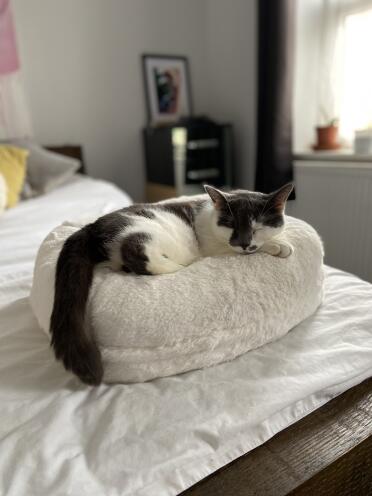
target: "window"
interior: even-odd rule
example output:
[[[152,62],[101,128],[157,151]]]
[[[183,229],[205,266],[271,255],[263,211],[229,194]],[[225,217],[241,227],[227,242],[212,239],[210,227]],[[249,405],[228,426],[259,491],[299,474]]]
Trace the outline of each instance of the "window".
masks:
[[[310,148],[316,140],[315,126],[326,126],[335,119],[339,119],[339,133],[342,145],[353,145],[354,131],[372,126],[372,0],[297,0],[296,57],[294,107],[294,141],[295,151],[303,151]]]

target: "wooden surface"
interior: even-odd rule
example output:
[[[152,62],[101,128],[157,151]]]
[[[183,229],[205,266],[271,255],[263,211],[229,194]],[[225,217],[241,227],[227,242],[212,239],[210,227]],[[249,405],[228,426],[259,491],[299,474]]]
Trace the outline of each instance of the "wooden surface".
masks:
[[[146,202],[156,202],[160,201],[177,196],[177,191],[175,187],[151,182],[146,182]]]
[[[280,496],[284,495],[299,496],[365,496],[372,495],[372,378],[339,396],[301,420],[279,433],[263,445],[229,464],[182,493],[183,496]]]

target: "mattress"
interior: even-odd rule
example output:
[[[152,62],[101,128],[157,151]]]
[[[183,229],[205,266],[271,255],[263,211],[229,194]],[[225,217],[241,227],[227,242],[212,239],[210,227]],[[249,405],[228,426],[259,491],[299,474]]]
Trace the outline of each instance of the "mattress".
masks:
[[[280,340],[248,353],[230,362],[213,367],[139,384],[86,387],[55,361],[46,336],[39,328],[31,311],[28,298],[32,280],[33,265],[38,245],[52,228],[67,219],[97,216],[130,203],[129,198],[109,183],[77,176],[65,186],[45,196],[24,203],[0,217],[0,494],[11,496],[28,495],[99,495],[174,496],[219,468],[261,444],[278,432],[372,374],[372,285],[339,270],[325,267],[325,300],[319,310]]]

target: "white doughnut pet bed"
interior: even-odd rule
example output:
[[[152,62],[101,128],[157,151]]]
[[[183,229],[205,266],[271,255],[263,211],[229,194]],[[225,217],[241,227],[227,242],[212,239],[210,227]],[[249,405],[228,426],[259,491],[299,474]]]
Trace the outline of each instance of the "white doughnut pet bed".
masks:
[[[322,301],[323,289],[323,250],[321,242],[315,230],[303,221],[287,216],[284,235],[294,248],[294,253],[285,259],[261,253],[246,256],[235,255],[202,259],[176,273],[156,276],[140,276],[115,272],[103,267],[96,268],[87,310],[96,340],[102,352],[105,382],[142,382],[199,368],[207,367],[230,360],[251,350],[281,337],[314,312]],[[36,260],[31,298],[31,305],[41,327],[48,333],[54,295],[54,279],[56,262],[64,240],[82,226],[65,223],[52,231],[42,243]]]

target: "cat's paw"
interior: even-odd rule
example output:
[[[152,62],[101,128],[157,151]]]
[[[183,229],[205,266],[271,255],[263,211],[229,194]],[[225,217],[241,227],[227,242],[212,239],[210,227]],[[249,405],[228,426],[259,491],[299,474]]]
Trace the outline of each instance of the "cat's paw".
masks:
[[[279,256],[281,250],[280,245],[281,244],[277,243],[271,242],[272,243],[268,243],[264,244],[260,250],[273,256]]]
[[[281,258],[286,258],[290,256],[293,252],[294,250],[292,246],[288,243],[279,242],[280,250],[278,254],[277,255],[275,255]]]
[[[262,251],[276,257],[285,258],[289,257],[293,252],[293,247],[288,243],[287,243],[280,241],[272,241],[272,242],[265,243],[261,249],[261,251]]]

